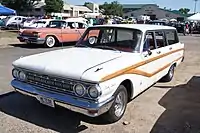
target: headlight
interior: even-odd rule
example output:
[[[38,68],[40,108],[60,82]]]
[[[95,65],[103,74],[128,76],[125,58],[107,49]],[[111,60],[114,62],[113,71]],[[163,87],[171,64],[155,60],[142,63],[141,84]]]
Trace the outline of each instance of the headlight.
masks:
[[[88,91],[88,95],[92,98],[98,98],[101,94],[101,92],[100,87],[96,85],[97,86],[93,86],[89,87]]]
[[[39,33],[37,32],[33,32],[33,36],[38,37],[39,37]]]
[[[23,81],[27,80],[26,79],[26,74],[22,71],[20,71],[19,74],[19,79]]]
[[[14,78],[19,78],[19,71],[15,69],[13,69],[12,74]]]
[[[74,91],[76,95],[81,97],[82,95],[83,97],[86,91],[85,87],[81,84],[77,84],[75,85],[74,86]]]

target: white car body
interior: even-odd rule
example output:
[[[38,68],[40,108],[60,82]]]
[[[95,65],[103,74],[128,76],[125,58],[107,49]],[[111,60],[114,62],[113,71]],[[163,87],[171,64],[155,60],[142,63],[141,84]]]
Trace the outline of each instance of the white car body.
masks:
[[[78,48],[76,47],[68,49],[63,49],[39,54],[21,58],[14,62],[13,65],[15,68],[24,71],[30,71],[37,74],[42,75],[50,75],[53,77],[59,77],[62,79],[70,79],[73,83],[73,79],[74,80],[81,83],[98,84],[101,89],[101,93],[94,106],[93,102],[85,100],[82,101],[78,98],[71,103],[63,102],[59,102],[65,99],[61,95],[53,97],[55,95],[39,91],[33,87],[28,83],[21,82],[15,79],[11,83],[12,85],[17,91],[30,96],[37,97],[37,95],[41,95],[54,99],[55,103],[59,105],[80,113],[93,117],[100,115],[105,112],[110,108],[112,103],[111,104],[107,104],[107,108],[102,111],[100,107],[105,103],[111,99],[117,90],[120,85],[125,81],[132,83],[128,91],[129,95],[129,99],[132,99],[145,90],[158,81],[168,73],[169,69],[173,66],[178,66],[184,58],[184,45],[177,40],[177,43],[160,48],[157,48],[151,51],[151,56],[145,50],[143,53],[143,45],[146,41],[146,32],[153,31],[172,31],[176,34],[176,31],[174,27],[147,25],[129,25],[124,24],[120,25],[109,25],[90,27],[92,28],[105,27],[103,28],[110,27],[117,28],[136,29],[142,31],[142,36],[140,44],[139,52],[122,52],[118,51],[97,49],[88,47],[89,48]],[[100,112],[93,114],[87,113],[91,109],[95,109]],[[71,97],[67,94],[65,98]],[[78,103],[81,101],[82,103]]]
[[[40,20],[32,20],[32,21],[28,23],[24,23],[23,28],[27,29],[32,28],[44,28],[48,26],[46,25],[50,24],[48,23],[54,19],[42,19]]]
[[[6,26],[13,25],[18,25],[22,23],[27,17],[19,16],[15,16],[11,17],[6,23]]]

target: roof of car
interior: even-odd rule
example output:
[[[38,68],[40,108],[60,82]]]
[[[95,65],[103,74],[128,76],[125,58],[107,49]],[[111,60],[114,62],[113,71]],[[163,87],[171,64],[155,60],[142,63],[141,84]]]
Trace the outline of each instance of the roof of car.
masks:
[[[143,32],[147,31],[148,30],[154,30],[167,29],[165,30],[170,29],[176,30],[175,29],[174,27],[166,26],[155,25],[145,24],[114,24],[112,25],[102,25],[92,26],[95,27],[110,27],[123,28],[127,28],[141,30]]]

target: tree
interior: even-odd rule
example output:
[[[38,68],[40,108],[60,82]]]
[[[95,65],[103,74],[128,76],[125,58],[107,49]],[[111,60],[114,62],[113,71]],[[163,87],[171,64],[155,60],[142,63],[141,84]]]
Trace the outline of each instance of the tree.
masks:
[[[188,14],[190,11],[190,9],[186,8],[180,8],[179,11],[180,12],[183,14]]]
[[[103,5],[100,5],[100,9],[104,11],[103,14],[107,15],[111,15],[122,16],[123,14],[123,8],[121,4],[116,1],[114,1],[110,3],[105,2]]]
[[[63,0],[45,0],[46,6],[45,4],[45,9],[46,13],[50,13],[54,12],[55,13],[62,12],[64,4]]]
[[[5,6],[15,10],[18,12],[22,11],[26,10],[24,11],[29,11],[33,8],[35,4],[36,4],[41,0],[0,0],[0,3]]]
[[[87,6],[89,4],[93,4],[90,2],[86,2],[85,1],[84,6]]]

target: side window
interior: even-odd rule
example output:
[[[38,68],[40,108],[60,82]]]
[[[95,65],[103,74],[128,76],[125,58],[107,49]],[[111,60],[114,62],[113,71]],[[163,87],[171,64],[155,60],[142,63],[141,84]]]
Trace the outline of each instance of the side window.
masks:
[[[155,34],[155,38],[157,46],[157,48],[161,48],[165,46],[166,45],[164,33],[161,31],[156,31]]]
[[[75,23],[73,22],[68,22],[68,27],[70,27],[70,29],[75,29]]]
[[[23,19],[19,17],[18,20],[22,20]]]
[[[78,29],[84,29],[85,28],[83,23],[78,23]]]
[[[167,31],[165,32],[166,36],[166,39],[168,43],[168,45],[171,45],[179,42],[177,34],[175,30],[170,30],[172,31]]]
[[[146,34],[144,46],[143,49],[143,51],[152,50],[156,49],[156,47],[154,39],[154,33],[153,32],[149,32]]]

